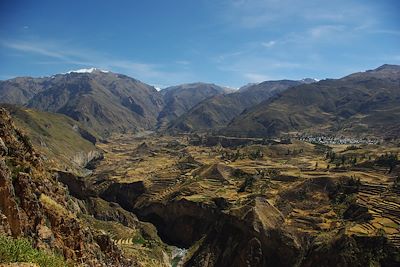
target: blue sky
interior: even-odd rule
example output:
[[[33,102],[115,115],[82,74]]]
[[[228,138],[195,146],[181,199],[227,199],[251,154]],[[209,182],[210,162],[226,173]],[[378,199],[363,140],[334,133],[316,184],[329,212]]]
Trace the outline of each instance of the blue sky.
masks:
[[[81,68],[96,67],[128,75],[158,87],[190,82],[201,81],[236,87],[252,82],[277,79],[326,78],[338,78],[353,72],[375,68],[385,63],[400,64],[400,1],[338,0],[323,1],[317,0],[169,0],[123,1],[57,0],[39,1],[1,0],[0,5],[0,79],[5,80],[17,76],[45,76]]]

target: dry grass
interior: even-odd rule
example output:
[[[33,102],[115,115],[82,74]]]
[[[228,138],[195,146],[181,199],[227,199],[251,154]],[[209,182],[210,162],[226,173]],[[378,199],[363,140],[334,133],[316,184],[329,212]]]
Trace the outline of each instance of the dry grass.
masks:
[[[256,196],[263,195],[270,203],[279,204],[282,192],[298,188],[303,182],[320,177],[325,177],[333,180],[345,177],[353,177],[363,183],[371,183],[389,186],[394,178],[381,168],[371,169],[353,168],[349,165],[344,166],[343,170],[336,170],[334,165],[325,156],[325,152],[313,144],[297,141],[287,145],[262,146],[262,145],[244,147],[239,149],[245,156],[236,160],[221,160],[222,151],[233,153],[238,149],[196,146],[187,145],[184,150],[188,153],[197,161],[205,165],[204,169],[216,163],[221,163],[233,169],[238,169],[257,177],[244,192],[237,191],[245,181],[245,177],[235,177],[231,175],[224,175],[224,182],[209,178],[202,172],[186,170],[182,173],[178,167],[180,149],[166,148],[166,144],[172,140],[177,140],[186,143],[178,137],[167,137],[140,139],[129,136],[119,136],[107,144],[101,144],[101,148],[106,151],[106,158],[95,171],[99,173],[110,171],[110,178],[128,182],[140,180],[144,181],[155,198],[147,201],[159,201],[170,198],[185,199],[196,202],[211,203],[215,198],[222,197],[230,204],[229,210],[233,211],[243,206]],[[399,228],[395,222],[372,211],[373,215],[372,226],[376,229],[369,231],[360,224],[343,221],[334,206],[327,193],[323,191],[310,192],[304,195],[295,196],[289,203],[295,209],[285,216],[285,224],[300,231],[314,234],[327,233],[341,227],[346,227],[350,233],[374,235],[379,231],[383,231],[388,234],[394,234]],[[376,157],[387,152],[400,153],[400,148],[391,146],[363,145],[360,149],[352,150],[346,150],[347,146],[343,145],[332,146],[332,150],[338,154],[357,157],[357,163]],[[152,153],[143,155],[135,154],[136,148],[145,141]],[[261,170],[267,171],[275,170],[282,179],[270,176],[262,177],[256,175]],[[264,157],[252,160],[248,155],[256,150],[262,150]],[[157,182],[163,181],[164,178],[166,182],[165,188],[152,187]],[[176,180],[176,184],[169,183]]]
[[[58,203],[50,197],[42,193],[40,196],[40,202],[45,208],[47,210],[51,212],[54,212],[60,216],[70,217],[74,217],[74,215],[65,208],[65,207]]]

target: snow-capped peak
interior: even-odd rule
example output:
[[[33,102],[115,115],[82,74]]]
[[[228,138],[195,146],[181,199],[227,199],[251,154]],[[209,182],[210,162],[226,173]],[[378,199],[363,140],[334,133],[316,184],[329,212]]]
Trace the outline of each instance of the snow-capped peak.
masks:
[[[300,80],[300,82],[308,84],[317,82],[320,80],[313,78],[304,78]]]
[[[106,73],[110,72],[108,71],[103,70],[96,68],[86,68],[88,69],[83,68],[85,69],[74,70],[66,72],[66,74],[75,73],[92,73],[96,71]]]

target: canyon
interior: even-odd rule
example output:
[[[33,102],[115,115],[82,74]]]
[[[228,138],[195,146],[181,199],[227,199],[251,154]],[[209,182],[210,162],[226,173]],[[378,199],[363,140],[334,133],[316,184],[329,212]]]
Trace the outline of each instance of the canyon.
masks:
[[[0,232],[6,243],[25,239],[34,249],[59,258],[63,265],[104,266],[326,266],[398,266],[400,262],[400,172],[397,106],[399,73],[399,66],[385,65],[374,70],[353,74],[337,80],[269,81],[244,87],[237,91],[211,84],[195,83],[171,87],[159,92],[152,87],[126,76],[94,69],[89,72],[72,72],[45,78],[20,78],[0,83],[2,106],[0,110],[0,191]],[[27,98],[17,97],[20,92]]]

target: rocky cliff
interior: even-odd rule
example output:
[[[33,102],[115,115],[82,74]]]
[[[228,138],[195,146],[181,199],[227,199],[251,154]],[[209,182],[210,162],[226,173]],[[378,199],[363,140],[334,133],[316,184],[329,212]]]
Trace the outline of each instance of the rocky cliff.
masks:
[[[34,246],[40,249],[61,253],[68,261],[84,263],[89,266],[130,266],[134,263],[125,259],[120,251],[107,235],[89,229],[77,216],[80,211],[79,207],[64,187],[47,172],[40,157],[35,151],[26,136],[16,129],[6,109],[0,109],[0,229],[1,235],[7,235],[15,237],[29,237],[33,242]]]

